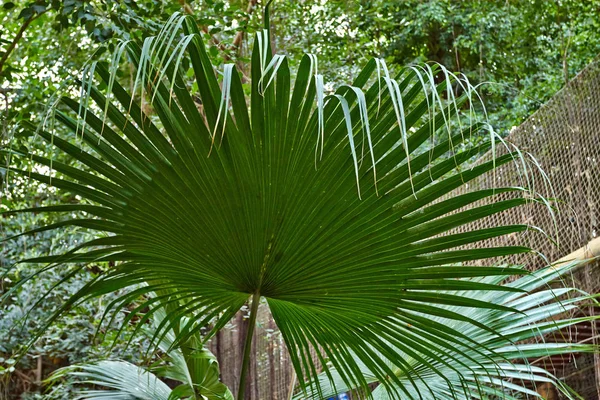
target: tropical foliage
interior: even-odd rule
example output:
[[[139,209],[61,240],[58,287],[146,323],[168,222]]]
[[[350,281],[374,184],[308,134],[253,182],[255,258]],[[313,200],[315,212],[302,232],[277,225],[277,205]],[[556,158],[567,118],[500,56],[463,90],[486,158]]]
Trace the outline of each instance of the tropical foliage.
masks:
[[[183,347],[174,346],[176,339],[175,331],[170,330],[162,339],[159,344],[159,349],[169,356],[167,360],[162,359],[159,364],[152,367],[152,372],[126,361],[114,361],[106,360],[95,363],[69,366],[58,371],[52,376],[51,380],[57,380],[62,378],[66,375],[77,377],[79,382],[108,388],[103,390],[82,390],[78,397],[90,400],[103,399],[107,398],[128,400],[133,399],[170,400],[176,398],[197,398],[194,396],[209,400],[233,400],[233,396],[227,387],[220,382],[218,364],[215,357],[206,349],[202,347],[202,339],[198,336],[193,337]],[[161,328],[161,324],[166,318],[165,310],[157,310],[151,326],[145,333],[152,338],[156,330]],[[173,390],[166,384],[160,380],[158,376],[181,383]],[[177,326],[185,325],[185,320],[180,320]]]
[[[32,276],[29,280],[4,299],[0,312],[0,398],[11,398],[23,392],[30,392],[23,395],[24,399],[38,399],[40,395],[34,395],[36,381],[40,381],[55,369],[70,364],[102,359],[119,357],[129,361],[139,363],[141,354],[148,346],[145,336],[136,336],[126,349],[128,335],[133,331],[132,326],[125,326],[122,336],[117,335],[125,316],[120,313],[111,324],[101,321],[105,306],[117,295],[106,296],[99,301],[84,303],[66,313],[44,332],[44,338],[35,343],[28,353],[28,357],[17,357],[23,346],[37,334],[41,324],[71,296],[79,290],[102,269],[106,267],[105,263],[93,263],[88,265],[73,277],[70,268],[60,268],[37,274],[37,265],[21,264],[2,270],[2,292],[7,291],[25,277]],[[48,231],[36,235],[35,241],[27,237],[4,243],[1,261],[5,267],[24,257],[35,257],[48,254],[53,251],[65,251],[91,237],[84,232],[62,231],[56,232]],[[59,221],[51,214],[20,214],[11,216],[2,215],[2,229],[4,235],[9,236],[20,233],[25,229]],[[22,207],[31,206],[31,200],[42,204],[46,202],[74,202],[71,195],[54,193],[43,188],[38,188],[41,195],[37,198],[29,195],[26,202],[13,202],[13,207],[20,203]],[[75,395],[72,387],[64,382],[49,388],[45,396],[50,399],[72,399]],[[105,332],[107,340],[103,343],[94,339],[97,331]],[[36,192],[37,186],[31,183],[26,186],[25,194]],[[14,179],[10,183],[23,187],[24,183]],[[13,195],[17,196],[20,192],[13,188]],[[57,288],[55,283],[63,281],[61,285]],[[12,200],[4,197],[5,202]]]
[[[564,337],[562,342],[545,342],[543,336],[558,332],[565,327],[587,320],[568,317],[568,311],[578,308],[577,302],[587,301],[587,295],[582,295],[572,288],[551,289],[550,283],[569,272],[578,263],[572,263],[558,267],[549,267],[505,285],[510,288],[522,290],[524,294],[506,292],[476,291],[468,293],[467,297],[508,307],[515,311],[493,311],[453,306],[442,306],[449,314],[432,318],[435,322],[459,333],[455,351],[462,355],[452,360],[445,359],[445,354],[437,349],[436,343],[430,342],[432,353],[426,357],[427,364],[405,352],[403,356],[414,368],[407,371],[398,369],[394,371],[406,389],[407,398],[458,399],[486,398],[517,399],[524,395],[534,398],[540,397],[540,393],[535,390],[537,385],[552,383],[568,398],[578,396],[561,381],[539,366],[530,364],[527,360],[537,360],[572,351],[594,351],[592,345],[573,345]],[[319,376],[320,395],[315,387],[312,391],[315,398],[331,398],[338,393],[355,389],[346,386],[340,374],[333,368]],[[378,385],[371,394],[374,399],[388,399],[389,395],[385,389],[385,385]],[[476,278],[475,281],[499,285],[506,277]],[[361,364],[362,372],[370,383],[380,383],[365,365]],[[472,325],[448,316],[457,313],[479,323]],[[455,291],[447,291],[452,294],[465,295]],[[564,298],[570,292],[575,295]]]
[[[567,398],[578,396],[568,386],[540,367],[524,362],[533,359],[541,359],[559,354],[594,351],[593,345],[573,344],[567,341],[546,343],[543,337],[588,319],[566,317],[570,311],[578,309],[578,304],[590,299],[573,288],[552,289],[551,284],[577,267],[578,263],[567,263],[544,269],[505,285],[516,292],[472,291],[465,296],[511,308],[515,311],[493,310],[460,306],[441,306],[449,315],[432,318],[434,322],[450,335],[461,334],[454,339],[459,357],[448,359],[445,352],[437,348],[438,341],[424,339],[432,350],[416,359],[411,354],[396,349],[411,368],[407,369],[395,369],[393,360],[385,360],[403,385],[398,391],[403,398],[456,399],[489,398],[518,399],[519,394],[537,398],[536,384],[554,383]],[[172,362],[165,360],[150,369],[159,375],[185,383],[172,390],[150,372],[126,361],[106,361],[68,367],[53,376],[53,381],[62,378],[67,374],[77,377],[79,382],[100,385],[109,390],[86,390],[81,393],[82,398],[93,400],[103,398],[145,399],[168,400],[177,395],[190,395],[190,388],[197,388],[197,393],[209,399],[233,399],[232,395],[218,380],[218,367],[213,355],[203,348],[197,337],[192,348],[201,349],[187,353],[173,346],[175,339],[174,332],[169,332],[159,346]],[[340,372],[330,365],[309,388],[296,394],[295,399],[310,399],[335,398],[337,394],[358,389],[353,386],[348,386]],[[377,385],[370,395],[375,399],[390,399],[390,393],[365,364],[357,360],[361,373],[370,385]],[[500,285],[507,275],[484,278],[473,278],[468,281]],[[151,338],[165,317],[164,312],[158,311],[148,334]],[[406,330],[418,335],[419,330],[407,325]],[[445,292],[458,295],[466,294],[450,290]],[[464,315],[462,319],[452,319],[458,314]],[[476,323],[465,323],[466,318]],[[196,367],[190,370],[188,364]]]
[[[322,63],[326,81],[353,74],[365,58],[373,56],[383,57],[390,63],[405,65],[412,62],[436,61],[451,69],[465,74],[476,84],[485,100],[491,121],[500,134],[505,135],[535,111],[577,73],[600,54],[599,0],[562,0],[558,1],[522,0],[455,1],[451,0],[368,0],[353,2],[335,1],[306,1],[295,4],[278,5],[280,23],[275,24],[280,41],[275,42],[287,54],[297,54],[305,49],[322,55]]]
[[[72,133],[23,123],[23,130],[46,141],[52,153],[21,148],[3,152],[14,161],[7,177],[22,176],[72,194],[79,202],[31,208],[29,212],[58,213],[58,221],[28,232],[34,233],[74,226],[98,232],[95,237],[63,254],[28,259],[49,271],[73,264],[65,280],[84,270],[89,262],[108,263],[107,267],[62,306],[50,320],[96,296],[117,292],[109,308],[115,310],[136,301],[123,326],[141,313],[136,330],[163,308],[169,310],[151,337],[157,346],[173,334],[167,353],[197,339],[196,351],[250,299],[252,329],[260,297],[265,297],[291,353],[301,387],[325,396],[330,380],[341,387],[365,390],[374,380],[380,383],[377,391],[392,397],[424,393],[421,377],[448,377],[453,370],[460,387],[497,390],[509,357],[524,360],[534,353],[588,351],[588,347],[540,345],[511,352],[509,333],[527,338],[525,322],[552,330],[577,320],[543,325],[560,304],[536,315],[542,298],[522,294],[547,282],[523,277],[519,285],[501,285],[503,278],[525,272],[521,268],[498,266],[493,258],[530,251],[525,247],[468,247],[489,238],[526,231],[525,224],[453,233],[471,222],[536,200],[536,195],[526,188],[510,187],[452,196],[452,190],[507,163],[521,161],[518,149],[472,166],[474,160],[490,149],[495,154],[501,141],[485,121],[476,121],[473,108],[479,97],[466,79],[436,65],[423,64],[391,72],[381,58],[369,61],[352,83],[327,92],[314,55],[303,56],[293,80],[287,58],[272,52],[267,30],[256,35],[248,85],[233,64],[223,66],[220,83],[195,20],[175,15],[157,35],[117,45],[111,65],[95,61],[86,68],[80,99],[65,97],[53,112],[58,123]],[[124,55],[133,66],[132,92],[117,79],[118,66]],[[543,380],[541,371],[520,369],[513,374]],[[486,338],[475,348],[466,340],[471,332]],[[28,279],[13,286],[2,298],[7,301]],[[312,347],[323,349],[316,365],[309,355]],[[469,139],[483,131],[486,141],[474,142]],[[494,326],[497,316],[516,318]],[[484,371],[489,380],[475,378],[473,371]],[[83,374],[99,374],[99,370],[84,366]],[[316,389],[310,382],[317,377],[325,384]],[[523,321],[520,311],[534,314]],[[457,387],[448,383],[450,394]],[[317,375],[325,367],[325,378]]]
[[[40,144],[36,135],[18,128],[18,121],[43,121],[54,94],[77,76],[85,63],[105,57],[114,47],[116,38],[137,39],[156,33],[174,11],[183,10],[194,13],[198,21],[212,28],[202,32],[206,41],[227,43],[228,47],[219,46],[218,58],[225,56],[238,59],[230,43],[236,35],[254,24],[253,20],[239,27],[231,26],[231,19],[246,20],[246,4],[242,1],[229,3],[224,11],[217,3],[210,7],[183,6],[177,2],[138,1],[134,2],[77,1],[73,2],[27,1],[0,1],[0,57],[6,57],[0,68],[0,148],[28,149],[35,148],[38,153],[50,155],[55,161],[73,163],[66,156]],[[149,362],[140,358],[141,348],[145,346],[142,335],[124,352],[132,326],[125,328],[122,336],[114,335],[124,315],[119,315],[110,327],[97,327],[111,296],[100,301],[85,303],[62,316],[40,339],[27,355],[15,363],[15,355],[23,344],[29,341],[47,316],[56,310],[56,306],[78,290],[101,269],[107,267],[106,261],[90,264],[47,297],[41,296],[69,272],[63,269],[41,273],[14,291],[0,311],[0,368],[14,372],[0,376],[0,395],[10,399],[72,399],[74,395],[70,378],[50,387],[38,383],[57,368],[96,359],[120,357],[138,364]],[[17,260],[66,250],[83,239],[75,228],[57,231],[49,231],[3,243],[0,259],[1,275],[0,292],[4,293],[23,277],[35,272],[35,265],[20,264],[8,270]],[[76,197],[65,193],[57,193],[42,184],[38,185],[29,180],[12,176],[8,179],[0,171],[2,191],[0,202],[2,211],[55,202],[77,202]],[[49,214],[22,214],[2,217],[0,224],[3,238],[11,236],[31,227],[57,222],[57,217]],[[58,124],[54,124],[55,133],[69,138],[69,131]],[[97,329],[107,333],[108,341],[100,342],[94,339]],[[40,13],[31,14],[28,20],[25,10],[34,5]],[[94,28],[88,34],[86,21],[94,21]],[[25,325],[18,323],[26,313],[29,317]],[[4,154],[0,154],[0,164],[8,164]],[[95,29],[106,32],[105,38],[94,33]],[[209,52],[213,58],[217,48]],[[113,40],[103,41],[110,36]]]

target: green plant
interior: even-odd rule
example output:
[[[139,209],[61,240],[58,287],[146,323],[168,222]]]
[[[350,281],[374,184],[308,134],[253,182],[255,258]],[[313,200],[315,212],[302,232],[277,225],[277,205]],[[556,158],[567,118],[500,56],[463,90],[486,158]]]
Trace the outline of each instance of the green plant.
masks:
[[[514,309],[510,311],[451,306],[442,306],[449,314],[432,318],[443,335],[459,333],[454,339],[455,351],[459,356],[449,360],[436,347],[436,341],[430,341],[430,352],[418,361],[408,352],[395,348],[412,368],[406,370],[398,369],[394,372],[405,388],[397,390],[409,398],[455,399],[488,398],[519,399],[519,395],[540,396],[534,390],[536,384],[554,383],[566,397],[579,397],[570,388],[544,369],[522,361],[542,358],[558,354],[593,351],[593,346],[560,342],[545,343],[543,337],[589,319],[585,317],[573,318],[567,313],[578,308],[578,303],[588,300],[588,296],[572,288],[551,289],[551,284],[578,266],[578,261],[549,267],[504,285],[512,289],[499,295],[496,291],[472,291],[467,297]],[[177,336],[170,330],[158,346],[164,355],[157,364],[142,368],[125,361],[104,361],[66,367],[54,374],[50,381],[57,381],[67,376],[77,377],[79,383],[99,385],[109,390],[84,390],[80,397],[90,400],[119,396],[129,399],[169,400],[177,396],[191,396],[194,388],[207,399],[234,399],[228,389],[218,380],[219,374],[217,361],[209,351],[203,348],[200,336],[196,336],[183,348],[173,347]],[[320,374],[318,384],[312,383],[306,392],[297,392],[296,399],[316,399],[331,398],[340,393],[360,389],[346,384],[340,373],[329,364],[326,371]],[[151,327],[144,331],[151,339],[166,318],[165,310],[159,310],[154,316]],[[381,383],[364,364],[357,359],[360,372],[370,385]],[[374,400],[390,398],[384,385],[378,385],[370,394]],[[477,282],[500,285],[508,276],[469,279]],[[185,382],[172,391],[159,377]],[[458,314],[477,322],[473,324],[451,317]],[[404,330],[418,336],[419,330],[407,325]],[[179,321],[178,327],[184,326],[186,321]],[[393,368],[392,360],[385,361]],[[460,294],[454,290],[447,293]],[[443,380],[438,373],[443,372]]]
[[[105,360],[100,362],[69,366],[60,370],[49,379],[50,382],[60,380],[67,376],[75,377],[82,383],[101,386],[109,389],[88,389],[81,392],[81,397],[90,400],[112,398],[162,400],[170,400],[176,398],[193,398],[197,395],[206,400],[233,400],[233,396],[227,387],[219,381],[219,372],[217,360],[212,353],[202,346],[202,338],[197,334],[184,344],[175,345],[176,341],[175,331],[169,330],[163,337],[159,344],[160,349],[166,357],[156,364],[147,369],[139,367],[132,363],[120,360]],[[161,323],[168,318],[164,309],[155,310],[152,325],[145,333],[152,338],[157,330],[161,330]],[[172,389],[160,380],[158,376],[180,382],[180,385]],[[178,329],[186,325],[186,319],[182,318],[174,327]]]
[[[443,380],[446,364],[463,365],[464,355],[456,348],[465,335],[459,328],[438,323],[438,317],[483,329],[476,314],[452,313],[449,306],[519,315],[517,310],[480,293],[521,295],[524,289],[500,284],[500,278],[525,273],[522,268],[470,263],[530,251],[525,246],[489,247],[481,241],[527,230],[528,225],[512,225],[453,233],[468,223],[536,200],[535,192],[516,187],[481,190],[458,196],[451,191],[520,157],[518,150],[496,156],[497,135],[469,112],[461,113],[461,105],[477,101],[469,82],[428,64],[404,68],[392,76],[383,60],[371,60],[353,82],[326,96],[315,56],[305,55],[293,82],[285,56],[271,54],[268,31],[257,33],[253,52],[249,103],[235,66],[225,64],[220,85],[195,23],[190,17],[175,15],[157,36],[119,45],[110,66],[94,62],[86,71],[80,102],[65,96],[55,118],[80,138],[77,144],[39,128],[38,136],[86,166],[80,169],[33,153],[14,151],[8,153],[51,169],[51,174],[15,169],[9,171],[75,194],[83,200],[80,204],[57,204],[25,211],[82,213],[29,232],[77,226],[97,231],[99,236],[63,254],[29,259],[50,269],[68,263],[110,261],[116,264],[69,299],[53,318],[84,300],[127,287],[134,288],[110,305],[116,309],[137,299],[139,304],[124,321],[124,325],[148,307],[137,323],[140,330],[159,308],[170,310],[152,337],[157,344],[172,330],[172,348],[184,345],[206,327],[205,342],[250,300],[250,318],[238,395],[243,400],[249,351],[259,299],[264,296],[289,350],[302,390],[318,377],[319,367],[333,368],[347,387],[366,389],[371,379],[363,373],[366,368],[390,397],[421,393],[412,375],[425,368]],[[118,62],[125,53],[136,68],[135,92],[130,95],[115,78]],[[470,368],[456,371],[462,383],[473,368],[490,369],[486,358],[474,360]],[[473,144],[468,137],[481,129],[490,131],[488,142]],[[472,167],[472,162],[489,149],[495,156]],[[500,327],[486,327],[492,338],[503,339]],[[497,354],[493,345],[481,342],[481,353]],[[321,348],[317,365],[311,359],[310,348]],[[561,347],[560,352],[584,351],[590,347]],[[103,82],[97,86],[92,83],[96,71]],[[192,75],[198,90],[184,78]]]
[[[61,386],[52,388],[52,392],[35,397],[38,387],[35,383],[62,366],[107,358],[119,357],[132,362],[139,362],[140,353],[146,348],[145,337],[139,335],[125,348],[134,326],[126,326],[120,336],[113,335],[121,326],[125,315],[121,310],[109,326],[107,320],[100,324],[104,307],[123,292],[105,296],[97,301],[81,304],[58,318],[41,336],[23,357],[17,357],[25,344],[34,338],[45,320],[64,304],[67,299],[78,291],[104,267],[106,263],[91,263],[74,276],[69,277],[71,268],[56,268],[37,274],[39,265],[19,264],[9,270],[4,268],[22,259],[46,255],[52,252],[62,252],[94,237],[83,231],[64,230],[43,232],[3,243],[0,258],[0,291],[4,294],[15,285],[20,285],[6,296],[0,309],[0,399],[21,399],[69,400],[74,397],[67,381],[61,382]],[[9,185],[2,194],[2,211],[50,202],[74,202],[73,196],[61,194],[30,182],[12,177]],[[13,235],[35,227],[60,221],[60,215],[43,213],[23,213],[15,215],[0,215],[1,232],[4,237]],[[96,331],[106,332],[107,340],[103,343],[93,340]],[[20,279],[36,274],[25,283],[19,284]],[[65,278],[59,287],[54,286]]]
[[[573,288],[561,287],[553,289],[551,284],[578,266],[578,261],[548,267],[504,285],[522,292],[472,291],[467,297],[514,309],[512,311],[450,306],[442,306],[449,314],[431,318],[444,330],[449,329],[457,333],[455,352],[461,355],[449,360],[444,357],[444,351],[440,351],[435,342],[431,342],[431,352],[423,356],[424,360],[417,360],[408,352],[398,351],[412,368],[408,370],[396,369],[394,372],[407,390],[404,394],[409,398],[423,397],[442,400],[484,398],[518,399],[520,395],[540,397],[536,390],[536,384],[553,383],[566,398],[580,396],[549,372],[527,361],[541,359],[566,352],[594,351],[593,346],[569,343],[563,336],[563,342],[546,342],[545,337],[575,324],[588,321],[587,317],[574,318],[569,312],[578,308],[580,303],[589,300],[589,296]],[[330,368],[319,377],[319,390],[315,385],[309,393],[308,398],[328,398],[357,388],[346,386],[342,378],[335,368]],[[384,385],[379,385],[371,394],[374,400],[389,398]],[[491,284],[501,284],[506,277],[473,278],[474,281]],[[381,383],[365,366],[359,364],[363,374],[370,384]],[[458,314],[477,322],[477,326],[450,317]],[[306,398],[301,392],[296,398]],[[454,290],[445,293],[461,294]],[[412,327],[404,327],[408,332]]]

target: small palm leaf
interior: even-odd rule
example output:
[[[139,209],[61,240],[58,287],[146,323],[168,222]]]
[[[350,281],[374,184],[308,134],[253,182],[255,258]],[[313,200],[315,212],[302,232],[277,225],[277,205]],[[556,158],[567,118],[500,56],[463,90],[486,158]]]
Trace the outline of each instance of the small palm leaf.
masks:
[[[415,363],[427,365],[441,378],[446,372],[441,362],[432,365],[429,344],[405,329],[409,323],[446,353],[445,362],[459,362],[465,357],[454,350],[465,337],[458,329],[435,322],[452,305],[504,312],[513,311],[507,305],[469,295],[469,291],[517,292],[520,288],[457,278],[521,274],[522,269],[475,265],[470,262],[530,251],[525,247],[467,247],[486,239],[526,231],[526,224],[452,233],[455,228],[526,203],[532,196],[521,188],[495,188],[442,199],[456,188],[511,161],[518,153],[509,153],[469,168],[477,157],[494,146],[496,138],[473,145],[469,136],[489,127],[459,116],[459,108],[473,97],[470,86],[449,74],[437,85],[431,68],[407,68],[392,76],[382,61],[370,61],[353,82],[324,97],[322,77],[317,74],[315,56],[304,56],[292,81],[287,58],[272,56],[265,33],[258,34],[252,55],[251,94],[247,103],[240,75],[234,66],[225,66],[221,86],[193,19],[175,15],[157,37],[146,38],[144,44],[126,43],[121,46],[138,71],[132,95],[114,79],[115,70],[98,63],[93,69],[105,83],[105,92],[86,80],[80,102],[66,97],[55,117],[82,140],[78,145],[45,130],[37,130],[40,137],[81,164],[79,169],[37,155],[26,155],[35,163],[49,166],[60,175],[54,178],[31,171],[13,171],[82,197],[82,204],[69,206],[68,212],[79,211],[84,215],[39,230],[77,226],[106,233],[64,255],[49,256],[27,261],[47,263],[49,268],[68,262],[117,261],[114,268],[86,286],[64,309],[89,297],[146,283],[113,305],[117,308],[146,293],[177,292],[142,301],[173,308],[161,330],[166,333],[185,314],[195,328],[176,331],[176,343],[184,343],[209,322],[213,328],[206,339],[223,326],[251,298],[265,297],[288,348],[301,385],[329,362],[349,388],[369,385],[358,365],[364,365],[389,393],[409,394],[418,381],[414,379]],[[189,60],[199,92],[188,91],[182,69],[184,53]],[[448,318],[477,325],[474,319],[454,314]],[[320,361],[314,364],[310,348],[320,348]],[[476,357],[473,367],[486,368],[488,362]],[[453,85],[466,87],[466,91],[454,97]],[[68,211],[60,206],[44,211]],[[513,194],[498,201],[497,195]]]
[[[182,398],[201,398],[207,400],[233,400],[233,396],[226,386],[220,382],[218,362],[213,354],[205,348],[201,348],[201,341],[196,337],[191,338],[184,346],[174,347],[176,337],[173,331],[169,330],[163,337],[159,345],[161,349],[168,357],[168,363],[161,359],[161,364],[152,368],[153,373],[148,370],[125,361],[108,361],[70,366],[57,370],[49,380],[55,381],[67,375],[78,377],[83,379],[78,383],[95,385],[107,388],[102,390],[83,390],[78,398],[90,400],[101,399],[146,400],[174,400]],[[168,315],[162,308],[153,312],[152,329],[146,329],[146,334],[151,338]],[[160,380],[158,376],[183,383],[173,390]],[[188,321],[184,319],[178,323],[178,327],[184,326]]]
[[[178,346],[177,336],[173,330],[169,330],[162,338],[159,344],[160,349],[169,356],[170,362],[168,366],[155,370],[159,376],[179,381],[184,383],[173,391],[172,397],[177,400],[181,395],[196,396],[208,400],[234,400],[230,390],[219,380],[220,372],[217,359],[209,350],[203,347],[202,341],[197,334]],[[150,337],[155,336],[161,329],[162,322],[168,319],[167,311],[160,309],[153,313],[152,329],[147,329],[146,334]],[[177,324],[171,325],[180,331],[191,321],[184,317]]]
[[[156,376],[140,367],[125,361],[102,361],[94,364],[77,365],[65,368],[53,379],[66,375],[82,378],[82,383],[101,386],[108,388],[103,390],[83,390],[77,399],[96,400],[104,399],[127,400],[170,400],[172,390]]]

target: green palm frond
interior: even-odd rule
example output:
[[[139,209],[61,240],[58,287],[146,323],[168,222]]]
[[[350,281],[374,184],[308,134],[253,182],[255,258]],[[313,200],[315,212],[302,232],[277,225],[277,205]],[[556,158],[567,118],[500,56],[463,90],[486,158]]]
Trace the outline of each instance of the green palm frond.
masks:
[[[573,288],[552,289],[550,284],[579,265],[575,262],[557,267],[549,267],[506,284],[512,288],[522,289],[524,293],[474,291],[467,293],[449,292],[512,308],[514,311],[496,310],[492,312],[477,308],[449,306],[442,306],[448,315],[430,316],[426,317],[461,334],[463,339],[456,342],[455,356],[449,358],[433,337],[429,339],[422,329],[407,325],[403,329],[413,335],[421,337],[431,350],[431,355],[426,355],[427,364],[416,360],[408,353],[398,349],[402,356],[413,368],[407,371],[394,368],[394,363],[388,360],[388,364],[408,391],[409,398],[427,398],[443,400],[482,398],[489,396],[505,399],[515,399],[523,396],[542,397],[535,390],[535,384],[552,383],[568,398],[581,398],[561,381],[539,366],[530,364],[529,360],[539,359],[555,355],[594,351],[594,345],[569,343],[563,336],[564,342],[545,342],[544,337],[581,322],[589,321],[589,317],[571,317],[570,312],[577,309],[580,303],[591,300],[589,296]],[[319,389],[316,384],[306,393],[299,393],[295,398],[329,398],[358,388],[347,386],[338,371],[334,367],[319,376]],[[381,383],[366,365],[356,361],[364,376],[370,384]],[[382,400],[391,398],[384,385],[379,385],[371,394],[374,399]],[[498,284],[505,278],[499,276],[492,278],[474,278],[470,281]],[[479,325],[466,323],[451,316],[456,314],[475,320]],[[443,370],[443,380],[439,375]]]
[[[503,187],[447,197],[453,190],[518,158],[519,152],[511,152],[477,164],[472,161],[497,145],[493,132],[486,141],[474,143],[469,137],[490,127],[460,115],[463,104],[473,105],[474,93],[468,82],[440,69],[440,82],[431,66],[405,68],[393,75],[381,60],[370,60],[353,82],[327,95],[313,55],[304,56],[293,79],[287,58],[271,54],[267,32],[260,32],[255,38],[249,99],[236,66],[225,65],[220,83],[192,18],[175,15],[157,37],[149,37],[140,45],[128,41],[117,48],[137,67],[133,93],[129,93],[114,77],[117,68],[98,63],[88,69],[80,101],[63,97],[56,119],[77,136],[78,143],[40,128],[38,136],[82,165],[77,168],[40,156],[25,154],[33,163],[50,167],[58,174],[52,177],[33,171],[10,170],[81,197],[82,204],[28,210],[66,213],[65,221],[38,230],[76,226],[100,232],[101,236],[66,253],[29,260],[52,268],[68,262],[115,261],[115,266],[82,289],[59,313],[80,301],[126,287],[136,288],[111,305],[114,310],[141,298],[138,310],[157,304],[171,311],[154,338],[158,341],[173,329],[176,347],[192,338],[202,327],[212,326],[204,341],[226,324],[251,297],[253,313],[260,298],[265,298],[289,350],[302,387],[326,365],[333,366],[347,387],[367,387],[369,382],[361,372],[361,364],[382,384],[380,390],[410,398],[418,383],[416,363],[429,367],[434,375],[445,377],[447,363],[461,363],[465,356],[454,350],[466,337],[455,325],[436,322],[451,307],[469,307],[491,313],[512,312],[510,305],[472,295],[483,291],[516,296],[523,288],[464,278],[523,274],[523,269],[502,267],[480,261],[530,251],[526,246],[468,247],[492,238],[526,231],[527,225],[511,225],[454,233],[454,229],[526,203],[536,196],[519,187]],[[476,316],[452,314],[446,318],[477,327]],[[489,368],[489,358],[472,358],[471,370]],[[192,72],[199,91],[188,89],[184,73]],[[432,364],[431,340],[445,357]],[[184,330],[175,328],[183,315],[191,320]],[[320,361],[313,363],[310,348],[320,348]],[[491,344],[483,343],[477,353],[489,354]],[[406,328],[407,324],[422,333],[419,338]],[[91,84],[96,73],[103,84]],[[498,335],[494,326],[488,328],[489,335]],[[152,291],[157,297],[143,297]],[[77,211],[81,216],[69,219]]]
[[[203,348],[197,334],[186,343],[175,347],[176,336],[173,330],[169,330],[162,338],[159,347],[167,358],[159,360],[157,365],[147,369],[122,360],[105,360],[97,362],[70,366],[59,369],[50,377],[49,381],[57,381],[66,376],[77,377],[79,384],[92,385],[105,389],[83,389],[77,397],[85,400],[107,399],[140,400],[173,400],[183,398],[201,398],[207,400],[234,400],[231,392],[219,379],[219,369],[217,359],[208,349]],[[144,331],[151,338],[162,322],[168,318],[164,309],[157,309],[153,314],[152,324]],[[159,378],[166,378],[182,383],[174,389],[171,389]],[[181,327],[190,321],[183,317],[176,326]]]
[[[156,376],[140,367],[125,361],[101,361],[97,363],[72,366],[65,369],[54,378],[70,375],[81,379],[81,383],[101,386],[107,389],[86,390],[81,392],[76,399],[97,400],[105,399],[122,400],[170,400],[172,390]]]
[[[169,364],[165,367],[153,369],[159,376],[182,382],[171,395],[173,399],[185,398],[188,396],[197,397],[208,400],[233,400],[233,396],[230,391],[220,380],[220,372],[217,359],[203,344],[199,334],[192,336],[184,343],[179,343],[176,332],[185,329],[190,322],[189,318],[183,316],[174,327],[161,337],[159,347],[169,358]],[[153,337],[161,328],[161,323],[169,318],[166,309],[158,309],[153,315],[151,328],[145,332],[149,337]]]

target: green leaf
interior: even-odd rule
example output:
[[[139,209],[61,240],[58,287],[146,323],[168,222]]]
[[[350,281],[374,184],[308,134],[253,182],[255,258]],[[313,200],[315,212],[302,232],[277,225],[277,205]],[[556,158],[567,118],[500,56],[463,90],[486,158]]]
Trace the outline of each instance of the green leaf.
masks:
[[[32,7],[27,7],[23,9],[22,9],[18,17],[19,19],[22,18],[25,20],[27,20],[31,18],[34,14],[34,11]]]
[[[35,4],[31,6],[31,8],[35,13],[40,14],[46,11],[46,5],[44,4]]]
[[[83,383],[109,388],[102,390],[85,390],[80,394],[89,400],[97,400],[109,398],[116,398],[130,400],[170,400],[171,389],[154,375],[135,365],[124,361],[102,361],[92,364],[75,365],[63,369],[52,379],[57,379],[65,375],[69,375],[82,379]]]

